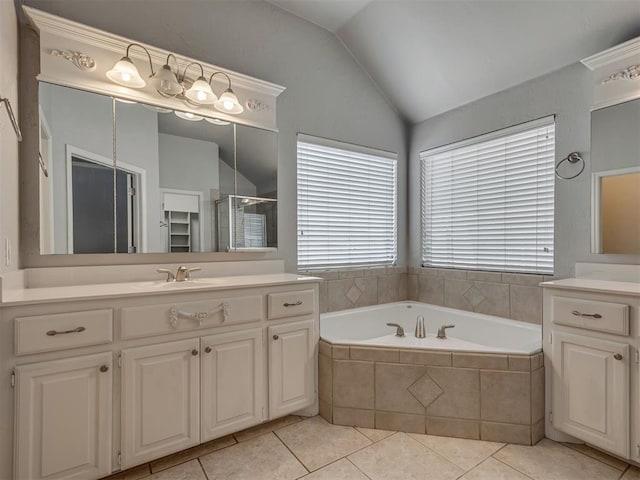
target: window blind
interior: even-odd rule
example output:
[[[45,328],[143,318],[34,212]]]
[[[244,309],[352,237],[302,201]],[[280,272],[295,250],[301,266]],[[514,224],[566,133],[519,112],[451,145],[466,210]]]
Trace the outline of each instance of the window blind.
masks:
[[[555,126],[553,116],[542,119],[437,149],[421,152],[422,238],[422,262],[424,266],[512,272],[553,274]]]
[[[397,253],[396,189],[397,165],[397,155],[389,153],[299,134],[297,145],[297,218],[298,268],[306,269],[336,268],[350,266],[390,265],[396,263]]]

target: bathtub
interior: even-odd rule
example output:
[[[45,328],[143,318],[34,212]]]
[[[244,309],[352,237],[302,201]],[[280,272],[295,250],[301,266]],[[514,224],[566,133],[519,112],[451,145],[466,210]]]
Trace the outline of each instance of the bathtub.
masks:
[[[322,314],[320,320],[321,337],[318,349],[318,391],[320,415],[330,423],[371,428],[530,445],[537,443],[544,435],[544,361],[541,345],[541,326],[421,303],[405,301],[375,306]],[[416,318],[420,315],[425,318],[426,338],[414,338]],[[451,323],[456,327],[447,330],[447,339],[435,338],[438,327]],[[405,329],[405,337],[396,337],[394,327],[386,326],[387,322],[398,323]]]
[[[331,344],[344,345],[439,350],[463,352],[493,353],[531,355],[541,351],[542,345],[541,326],[502,318],[411,301],[405,301],[322,314],[320,321],[320,337]],[[417,316],[424,316],[426,338],[415,338],[414,334]],[[455,325],[455,328],[447,329],[447,339],[436,339],[436,332],[441,325]],[[401,324],[405,331],[405,337],[396,337],[394,327],[386,326],[388,322]]]

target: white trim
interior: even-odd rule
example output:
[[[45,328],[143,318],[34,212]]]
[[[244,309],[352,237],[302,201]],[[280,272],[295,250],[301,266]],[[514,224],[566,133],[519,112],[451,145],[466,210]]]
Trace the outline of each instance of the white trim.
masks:
[[[419,155],[421,158],[449,151],[478,143],[487,141],[529,130],[554,124],[555,120],[555,115],[550,115],[541,118],[490,132],[434,148],[421,151]]]
[[[72,183],[72,157],[75,156],[86,159],[92,162],[111,167],[115,166],[113,160],[109,158],[74,146],[69,144],[65,144],[66,168],[67,217],[67,253],[73,254],[73,206]],[[116,165],[116,169],[128,172],[136,175],[139,181],[137,187],[139,190],[137,197],[136,210],[133,217],[137,219],[135,226],[136,230],[134,233],[138,241],[137,249],[136,253],[147,252],[147,227],[146,220],[147,198],[147,179],[146,170],[138,166],[118,161]]]
[[[386,151],[368,147],[350,143],[304,134],[299,132],[297,135],[297,142],[307,143],[322,146],[344,150],[370,155],[397,160],[399,154],[392,152]]]
[[[636,173],[640,173],[640,167],[628,167],[630,168],[617,169],[592,173],[591,184],[591,226],[591,237],[592,253],[599,254],[603,253],[602,248],[601,215],[601,192],[602,178]]]
[[[623,59],[637,55],[640,55],[640,37],[637,37],[628,41],[610,48],[581,60],[581,63],[593,71],[597,69]]]

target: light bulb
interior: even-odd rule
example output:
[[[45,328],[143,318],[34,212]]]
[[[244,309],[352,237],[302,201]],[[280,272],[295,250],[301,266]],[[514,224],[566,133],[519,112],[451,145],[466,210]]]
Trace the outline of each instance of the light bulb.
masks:
[[[121,74],[121,77],[123,81],[128,82],[131,80],[131,75],[129,73],[125,72]]]
[[[234,104],[232,101],[228,101],[228,100],[223,102],[223,107],[227,110],[232,110],[234,106]]]
[[[147,84],[142,78],[132,60],[128,57],[124,57],[115,64],[113,68],[106,73],[107,78],[117,84],[132,88],[142,88]]]
[[[196,95],[197,99],[202,102],[203,101],[207,99],[207,95],[206,93],[202,91],[198,91]]]

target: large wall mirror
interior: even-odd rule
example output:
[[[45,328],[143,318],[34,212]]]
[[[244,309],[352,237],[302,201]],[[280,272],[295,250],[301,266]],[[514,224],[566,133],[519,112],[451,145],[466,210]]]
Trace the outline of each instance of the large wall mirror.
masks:
[[[143,104],[123,101],[102,95],[46,83],[39,83],[40,125],[40,254],[118,253],[180,253],[275,249],[277,244],[277,134],[269,131]]]
[[[592,252],[612,254],[640,254],[640,99],[600,109],[592,112],[591,119],[592,130],[591,139],[592,210]]]

